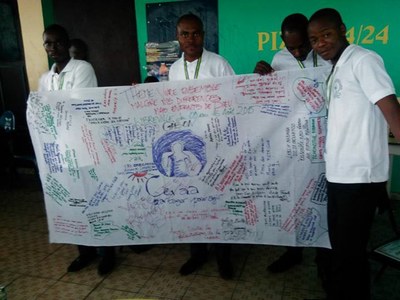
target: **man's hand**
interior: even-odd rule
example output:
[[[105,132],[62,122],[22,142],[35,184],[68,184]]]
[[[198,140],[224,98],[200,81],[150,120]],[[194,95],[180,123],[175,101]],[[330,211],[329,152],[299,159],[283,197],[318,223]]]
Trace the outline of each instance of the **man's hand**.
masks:
[[[271,66],[271,65],[264,61],[259,61],[256,65],[254,70],[253,73],[257,73],[261,75],[266,75],[274,71],[274,70]]]

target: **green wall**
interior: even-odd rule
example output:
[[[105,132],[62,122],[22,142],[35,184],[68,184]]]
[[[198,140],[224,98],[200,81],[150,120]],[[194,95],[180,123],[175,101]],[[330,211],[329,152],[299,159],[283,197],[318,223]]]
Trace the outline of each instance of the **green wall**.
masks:
[[[237,73],[251,73],[256,62],[261,59],[269,61],[281,45],[281,40],[279,34],[281,22],[286,15],[296,12],[302,13],[309,17],[316,10],[325,7],[334,7],[341,13],[348,30],[348,37],[358,44],[377,51],[384,59],[389,73],[392,77],[397,89],[400,90],[400,63],[397,63],[397,52],[400,47],[400,23],[397,18],[400,10],[400,1],[396,0],[373,1],[369,0],[355,0],[351,1],[345,0],[327,1],[321,0],[295,1],[291,0],[269,1],[250,0],[242,1],[219,0],[219,53],[229,61]],[[145,51],[144,46],[147,41],[146,27],[145,4],[150,3],[170,2],[172,1],[154,1],[135,0],[140,58],[140,63],[142,67],[142,77],[145,73]]]
[[[312,13],[321,8],[328,7],[336,8],[341,14],[348,30],[348,37],[350,41],[374,50],[384,57],[388,71],[397,85],[397,89],[400,90],[400,74],[399,70],[400,64],[396,64],[397,58],[397,52],[400,47],[400,22],[398,22],[398,13],[400,9],[400,1],[390,0],[379,1],[363,0],[356,0],[350,1],[346,0],[326,1],[317,0],[301,1],[284,0],[276,1],[265,1],[249,0],[233,5],[231,1],[220,0],[219,20],[220,24],[220,53],[230,61],[237,73],[249,73],[258,59],[266,59],[270,61],[281,42],[279,35],[281,21],[289,14],[296,12],[302,13],[309,17]],[[259,36],[264,38],[269,36],[269,41],[260,50]]]

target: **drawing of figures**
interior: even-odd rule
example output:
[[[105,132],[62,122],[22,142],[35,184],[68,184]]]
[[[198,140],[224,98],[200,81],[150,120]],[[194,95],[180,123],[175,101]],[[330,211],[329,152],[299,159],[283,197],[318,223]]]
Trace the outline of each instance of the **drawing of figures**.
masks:
[[[200,137],[196,136],[190,131],[186,130],[182,131],[178,131],[170,132],[161,137],[153,146],[153,160],[160,172],[164,175],[170,177],[191,177],[199,175],[206,164],[205,143]]]
[[[163,154],[162,163],[163,167],[169,177],[179,177],[194,176],[198,175],[201,168],[202,167],[200,162],[193,153],[189,151],[185,151],[182,142],[177,141],[171,144],[172,152],[167,152]]]

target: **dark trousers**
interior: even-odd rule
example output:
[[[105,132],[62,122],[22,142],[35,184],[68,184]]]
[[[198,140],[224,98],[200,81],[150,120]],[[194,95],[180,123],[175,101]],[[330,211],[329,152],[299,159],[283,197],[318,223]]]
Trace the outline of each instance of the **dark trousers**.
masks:
[[[191,258],[198,260],[205,260],[207,259],[208,251],[208,244],[204,243],[198,243],[194,244],[190,244],[190,248]],[[221,262],[221,261],[230,259],[231,248],[231,244],[214,244],[216,253],[217,261]]]
[[[303,254],[304,247],[297,247],[287,246],[286,249],[286,253],[291,256],[302,257],[302,252]]]
[[[345,299],[360,300],[366,300],[371,299],[370,290],[370,275],[367,250],[367,245],[374,216],[379,202],[387,201],[386,182],[380,183],[354,184],[340,184],[328,182],[327,186],[328,200],[328,212],[327,210],[329,236],[332,248],[331,250],[323,249],[318,249],[317,261],[319,269],[329,300],[341,300]]]
[[[97,256],[97,247],[91,246],[78,245],[78,247],[79,255],[82,256],[92,258]],[[115,251],[114,247],[99,247],[99,254],[104,258],[113,258],[115,255]]]

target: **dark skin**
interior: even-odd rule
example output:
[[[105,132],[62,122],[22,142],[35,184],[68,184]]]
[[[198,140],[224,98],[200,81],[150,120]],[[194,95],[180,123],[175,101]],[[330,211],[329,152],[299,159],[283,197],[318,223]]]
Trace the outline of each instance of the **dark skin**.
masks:
[[[55,63],[56,67],[56,73],[60,73],[68,63],[70,59],[69,50],[69,41],[65,39],[62,35],[57,32],[45,32],[43,35],[44,47],[47,54]]]
[[[307,57],[312,48],[310,44],[307,36],[299,32],[295,31],[285,31],[283,35],[281,37],[284,42],[287,49],[296,59],[300,61],[304,61]]]
[[[73,57],[75,59],[82,60],[86,60],[86,54],[85,52],[74,45],[72,45],[69,49],[70,57]]]
[[[180,45],[180,49],[184,52],[184,56],[186,61],[190,62],[194,61],[200,57],[201,57],[203,51],[204,37],[204,32],[201,25],[195,20],[188,19],[186,20],[182,20],[177,26],[177,38]]]
[[[339,25],[324,19],[318,19],[310,22],[308,29],[308,35],[312,47],[324,60],[331,60],[332,64],[335,65],[343,52],[349,44],[346,38],[346,28],[344,24]],[[400,141],[400,105],[395,95],[393,94],[383,97],[382,99],[378,100],[376,104],[382,112],[396,140]]]
[[[308,28],[308,32],[310,43],[312,47],[323,59],[331,61],[333,65],[335,65],[343,52],[347,48],[349,44],[346,38],[346,28],[344,24],[339,25],[339,26],[327,21],[323,20],[317,20],[310,23]]]
[[[307,57],[308,54],[312,49],[307,36],[305,36],[299,32],[295,31],[285,31],[281,36],[282,40],[283,40],[288,51],[292,54],[294,58],[300,61],[304,61]],[[265,75],[270,73],[274,71],[270,64],[262,60],[257,63],[253,72],[261,75]]]

